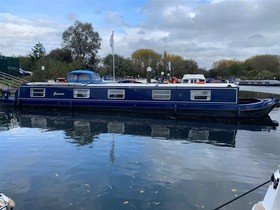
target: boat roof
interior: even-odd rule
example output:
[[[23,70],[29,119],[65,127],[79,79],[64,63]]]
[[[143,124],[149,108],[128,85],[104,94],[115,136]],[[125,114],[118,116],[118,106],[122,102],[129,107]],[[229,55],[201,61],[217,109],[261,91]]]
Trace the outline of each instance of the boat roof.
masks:
[[[68,83],[101,83],[102,81],[102,80],[99,74],[93,71],[89,70],[85,69],[87,70],[75,70],[68,73],[67,78]]]
[[[74,70],[68,73],[71,74],[76,74],[74,73],[81,74],[99,74],[90,70]]]
[[[190,78],[204,78],[205,80],[205,76],[202,74],[185,74],[183,77],[183,79]]]
[[[88,84],[85,86],[94,86],[111,88],[112,87],[133,87],[137,88],[137,87],[141,88],[146,87],[155,87],[178,88],[188,88],[186,87],[193,88],[201,88],[199,89],[208,88],[238,88],[238,85],[231,83],[207,83],[201,84],[191,83],[193,84],[185,83],[175,83],[177,84],[171,83],[167,84],[161,83],[103,83],[99,84]]]
[[[163,87],[170,88],[188,88],[186,87],[193,88],[197,88],[201,89],[206,88],[238,88],[239,86],[235,84],[231,83],[210,83],[200,84],[192,83],[194,84],[182,83],[177,83],[175,84],[171,83],[167,84],[163,83],[93,83],[89,84],[81,83],[72,83],[72,82],[64,84],[65,83],[57,83],[53,82],[49,83],[43,82],[32,82],[30,83],[25,84],[28,85],[41,85],[56,86],[60,85],[63,86],[67,85],[69,86],[73,85],[78,86],[84,86],[84,87],[88,86],[105,87],[109,88],[120,87],[133,87],[137,88],[137,87],[141,88],[150,87],[158,87],[165,88]]]

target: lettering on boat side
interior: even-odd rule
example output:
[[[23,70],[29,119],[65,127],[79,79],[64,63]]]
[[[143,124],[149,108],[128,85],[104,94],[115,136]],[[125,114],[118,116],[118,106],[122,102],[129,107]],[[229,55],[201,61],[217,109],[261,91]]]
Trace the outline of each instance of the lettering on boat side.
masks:
[[[55,92],[54,91],[53,96],[64,96],[66,94],[62,93],[59,93]]]

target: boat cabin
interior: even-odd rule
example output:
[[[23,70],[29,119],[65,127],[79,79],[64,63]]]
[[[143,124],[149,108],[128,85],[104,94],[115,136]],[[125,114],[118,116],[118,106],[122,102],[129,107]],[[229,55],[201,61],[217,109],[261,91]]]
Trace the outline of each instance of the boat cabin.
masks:
[[[70,83],[91,83],[95,84],[103,82],[99,74],[89,70],[75,70],[70,72],[69,72],[67,76],[67,82]]]
[[[180,83],[196,84],[202,84],[206,83],[206,80],[203,74],[185,74],[182,79],[182,82]]]

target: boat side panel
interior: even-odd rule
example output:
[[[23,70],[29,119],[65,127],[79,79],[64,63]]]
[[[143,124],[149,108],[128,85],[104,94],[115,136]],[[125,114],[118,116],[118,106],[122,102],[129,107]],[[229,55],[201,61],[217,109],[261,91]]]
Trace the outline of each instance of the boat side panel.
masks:
[[[237,92],[238,92],[236,88],[230,88],[226,89],[222,88],[217,88],[213,89],[207,88],[191,88],[187,89],[179,88],[170,88],[168,89],[163,87],[159,88],[147,88],[113,87],[112,88],[104,87],[95,88],[84,86],[79,86],[75,87],[69,86],[54,86],[50,87],[36,86],[21,86],[20,91],[19,98],[27,100],[29,99],[34,101],[43,99],[42,98],[34,97],[30,97],[31,88],[45,88],[45,95],[43,98],[44,100],[64,99],[67,100],[71,99],[74,102],[76,100],[73,96],[74,89],[85,89],[90,90],[90,94],[89,98],[82,98],[86,101],[91,99],[96,100],[117,101],[116,100],[124,101],[124,100],[137,102],[142,100],[151,102],[166,101],[166,103],[173,102],[178,102],[201,103],[205,104],[210,103],[237,103]],[[202,90],[211,91],[211,96],[210,100],[191,100],[191,90]],[[171,90],[170,100],[152,100],[152,90]],[[108,99],[108,89],[120,89],[124,90],[125,94],[123,99]]]
[[[258,115],[263,115],[263,113],[268,113],[273,107],[273,101],[257,101],[254,103],[237,104],[238,89],[233,87],[227,88],[194,87],[186,88],[176,87],[168,88],[164,86],[158,87],[144,86],[140,88],[133,86],[109,86],[104,87],[100,86],[71,86],[73,85],[65,86],[30,86],[26,86],[21,86],[18,97],[15,102],[16,105],[29,106],[54,106],[52,107],[58,106],[74,108],[83,107],[91,109],[114,109],[126,111],[127,110],[135,110],[147,112],[148,110],[158,112],[167,112],[180,113],[186,115],[209,116],[225,116],[234,117],[251,116],[255,113]],[[211,91],[211,98],[206,100],[191,100],[191,90],[207,91]],[[170,99],[152,100],[152,90],[170,90]],[[108,99],[108,89],[119,90],[123,90],[124,94],[122,98]],[[30,97],[31,88],[38,88],[45,89],[44,97]],[[90,93],[89,97],[83,98],[74,98],[74,90],[86,90]]]
[[[209,115],[211,111],[215,115],[222,110],[229,112],[231,116],[235,114],[237,110],[236,99],[236,88],[220,89],[221,88],[211,89],[204,88],[201,90],[211,90],[212,95],[211,100],[207,101],[203,100],[190,101],[190,90],[200,90],[202,89],[193,87],[188,89],[178,88],[168,88],[171,92],[171,96],[170,100],[152,100],[152,91],[151,87],[144,87],[144,88],[112,86],[111,88],[99,86],[100,87],[76,86],[75,87],[69,86],[22,86],[20,92],[18,103],[23,106],[60,106],[73,108],[74,107],[98,108],[103,109],[135,110],[167,112],[167,111],[174,112],[183,113],[187,115]],[[108,99],[108,89],[125,89],[125,95],[124,99]],[[80,99],[72,97],[74,89],[90,89],[90,97]],[[30,97],[31,88],[45,88],[45,97]],[[169,90],[165,87],[155,88],[158,90]],[[228,115],[224,113],[223,115]]]

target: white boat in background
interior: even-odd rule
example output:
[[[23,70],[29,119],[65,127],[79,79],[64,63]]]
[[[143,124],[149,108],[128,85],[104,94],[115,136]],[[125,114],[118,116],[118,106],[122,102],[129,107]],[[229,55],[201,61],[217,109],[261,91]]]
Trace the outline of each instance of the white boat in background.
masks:
[[[202,74],[185,74],[182,79],[181,83],[194,84],[202,84],[206,83],[206,79],[204,75]]]
[[[280,81],[278,80],[240,80],[239,83],[239,85],[243,85],[246,86],[244,85],[253,86],[280,86]]]
[[[270,182],[270,185],[263,200],[259,202],[253,206],[252,210],[280,210],[280,189],[279,182],[280,176],[279,169],[273,174],[272,174]]]

